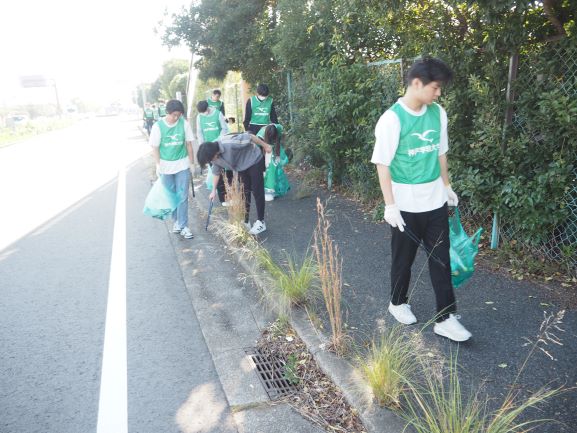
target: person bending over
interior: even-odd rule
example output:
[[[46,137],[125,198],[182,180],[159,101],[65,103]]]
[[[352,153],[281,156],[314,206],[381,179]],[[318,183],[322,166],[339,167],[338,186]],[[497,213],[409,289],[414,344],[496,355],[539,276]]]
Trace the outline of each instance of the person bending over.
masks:
[[[216,188],[223,170],[229,170],[236,171],[244,188],[245,200],[245,224],[251,234],[256,235],[266,231],[264,216],[265,210],[264,183],[263,174],[265,165],[262,150],[266,153],[272,152],[272,147],[259,138],[249,133],[239,133],[223,136],[212,142],[205,142],[200,145],[197,154],[198,163],[203,167],[208,163],[212,163],[213,183],[213,189],[209,196],[212,201],[216,195]],[[251,199],[251,192],[255,199],[257,214],[257,219],[251,228],[249,218]]]

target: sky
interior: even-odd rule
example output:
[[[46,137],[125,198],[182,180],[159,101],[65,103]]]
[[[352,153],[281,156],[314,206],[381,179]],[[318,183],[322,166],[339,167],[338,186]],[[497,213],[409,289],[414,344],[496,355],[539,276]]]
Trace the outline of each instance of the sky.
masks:
[[[0,9],[0,106],[33,100],[39,102],[55,100],[54,88],[40,88],[24,89],[20,87],[19,77],[27,75],[45,75],[54,80],[62,105],[77,97],[89,101],[104,104],[118,100],[122,102],[129,100],[132,92],[140,83],[151,83],[161,74],[163,61],[175,58],[190,60],[190,51],[185,47],[169,50],[161,45],[160,35],[154,34],[154,29],[163,18],[166,9],[171,16],[190,4],[190,0],[154,0],[150,2],[131,0],[49,0],[12,0],[2,2]]]

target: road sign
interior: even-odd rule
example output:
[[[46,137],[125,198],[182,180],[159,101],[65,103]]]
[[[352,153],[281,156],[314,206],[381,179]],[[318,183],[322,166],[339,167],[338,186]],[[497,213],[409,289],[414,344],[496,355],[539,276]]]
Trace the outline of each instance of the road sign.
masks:
[[[50,85],[48,78],[42,75],[31,75],[27,76],[20,76],[20,82],[21,86],[25,88],[40,87],[46,87]]]

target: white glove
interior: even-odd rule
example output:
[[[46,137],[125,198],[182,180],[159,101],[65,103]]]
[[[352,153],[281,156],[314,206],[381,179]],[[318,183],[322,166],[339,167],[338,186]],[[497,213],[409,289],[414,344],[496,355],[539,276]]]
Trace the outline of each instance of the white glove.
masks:
[[[395,204],[385,206],[384,217],[385,221],[393,227],[398,227],[401,232],[404,232],[404,226],[406,225],[402,216],[396,204]]]
[[[156,164],[155,171],[156,176],[159,177],[160,177],[160,165],[158,164]]]
[[[447,200],[448,206],[454,207],[457,207],[459,202],[458,198],[456,194],[452,189],[451,185],[447,185],[446,187],[448,198],[448,202]]]

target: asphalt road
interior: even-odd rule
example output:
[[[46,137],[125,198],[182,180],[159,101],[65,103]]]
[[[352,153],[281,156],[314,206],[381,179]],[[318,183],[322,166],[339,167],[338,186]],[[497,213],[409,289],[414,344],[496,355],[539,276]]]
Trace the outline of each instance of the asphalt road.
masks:
[[[0,150],[0,188],[2,200],[0,221],[0,433],[24,433],[223,432],[235,432],[230,411],[189,299],[166,225],[142,215],[142,204],[149,187],[149,174],[142,158],[149,150],[134,121],[118,117],[87,120],[67,129],[43,135]]]

